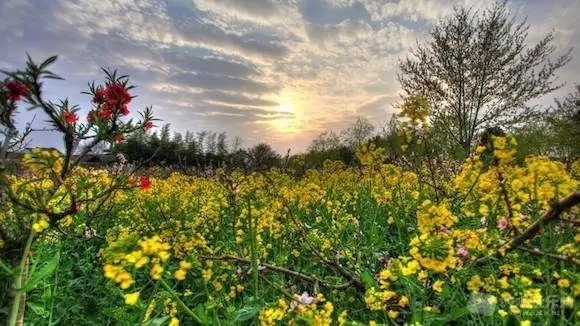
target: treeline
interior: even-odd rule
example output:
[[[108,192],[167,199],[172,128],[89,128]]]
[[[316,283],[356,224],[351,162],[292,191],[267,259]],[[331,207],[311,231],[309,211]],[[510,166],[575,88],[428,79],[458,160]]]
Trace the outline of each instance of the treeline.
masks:
[[[221,167],[232,169],[254,170],[265,169],[280,164],[280,155],[273,150],[270,146],[264,143],[248,148],[241,148],[241,139],[237,137],[230,141],[225,132],[219,133],[204,130],[196,133],[189,131],[184,134],[170,131],[170,124],[164,124],[159,132],[149,134],[144,131],[134,133],[124,141],[116,144],[108,150],[112,154],[122,153],[128,162],[140,164],[146,167],[156,166],[161,167],[166,167],[187,172],[201,172]]]
[[[316,137],[305,152],[299,154],[287,152],[284,156],[275,151],[268,144],[262,143],[246,148],[242,148],[242,141],[238,136],[230,140],[225,132],[217,133],[210,131],[193,132],[187,131],[184,135],[178,132],[172,132],[169,124],[163,125],[159,132],[150,133],[138,132],[110,149],[111,154],[123,153],[129,162],[140,163],[147,167],[156,166],[168,167],[183,171],[203,171],[220,167],[233,170],[237,169],[249,171],[269,169],[273,167],[303,170],[321,168],[326,160],[339,161],[349,166],[359,165],[356,150],[362,142],[369,141],[379,147],[385,148],[385,162],[400,165],[412,165],[417,159],[434,158],[461,161],[469,155],[460,144],[449,140],[440,128],[432,127],[423,136],[424,142],[408,141],[403,132],[404,121],[397,115],[393,114],[388,124],[378,131],[366,118],[359,118],[349,127],[339,132],[331,131],[324,131]],[[476,135],[474,145],[487,143],[491,135],[508,135],[516,138],[518,145],[518,158],[521,162],[527,155],[544,155],[569,163],[580,157],[580,85],[564,99],[555,100],[555,104],[533,120],[510,129],[499,126],[493,126]]]
[[[111,154],[123,153],[129,162],[140,163],[147,167],[158,166],[184,171],[197,172],[212,170],[219,167],[231,170],[239,169],[247,171],[266,170],[275,167],[284,169],[291,168],[298,172],[322,167],[327,160],[339,161],[349,166],[355,166],[359,164],[356,154],[357,149],[364,141],[369,141],[379,147],[385,148],[385,162],[400,165],[412,165],[417,158],[464,160],[468,154],[459,143],[448,142],[440,129],[432,127],[427,133],[428,142],[409,142],[403,132],[401,119],[394,113],[388,124],[378,131],[366,118],[359,118],[347,128],[339,132],[331,131],[324,131],[316,137],[305,152],[299,154],[287,152],[284,156],[275,151],[265,142],[244,149],[240,137],[229,139],[226,132],[218,133],[210,131],[193,132],[187,131],[184,135],[178,132],[172,132],[169,124],[163,125],[159,132],[150,133],[138,132],[110,149]],[[490,135],[508,135],[516,138],[518,145],[518,158],[521,162],[527,155],[545,155],[569,163],[580,157],[580,85],[563,100],[557,100],[553,106],[531,121],[510,129],[499,126],[489,127],[475,136],[475,144],[487,143]]]

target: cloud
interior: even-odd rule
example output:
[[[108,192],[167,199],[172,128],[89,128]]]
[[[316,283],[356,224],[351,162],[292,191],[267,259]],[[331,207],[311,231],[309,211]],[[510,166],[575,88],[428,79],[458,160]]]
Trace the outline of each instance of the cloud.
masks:
[[[359,39],[368,37],[373,34],[373,30],[369,24],[363,21],[353,21],[349,19],[346,19],[338,24],[327,24],[325,25],[307,24],[307,33],[310,40],[318,44],[329,42],[338,43],[349,43]]]
[[[260,98],[254,97],[249,97],[245,95],[238,93],[229,93],[221,91],[205,91],[198,96],[206,100],[241,106],[262,106],[271,107],[280,105],[277,102]]]
[[[273,2],[268,0],[247,0],[243,1],[233,0],[195,0],[194,3],[199,10],[206,11],[210,11],[219,14],[224,14],[225,9],[227,9],[227,13],[239,20],[243,20],[258,23],[266,23],[271,22],[280,15],[282,14],[281,6],[277,5]]]
[[[394,103],[399,100],[399,86],[396,76],[399,59],[407,55],[417,44],[429,39],[428,30],[439,20],[451,12],[454,5],[485,6],[493,0],[227,0],[74,0],[37,1],[27,0],[5,0],[0,2],[0,38],[4,40],[0,68],[22,67],[25,51],[39,59],[55,54],[61,55],[53,70],[65,77],[65,81],[47,84],[47,95],[52,99],[68,97],[80,104],[85,113],[91,105],[86,96],[79,95],[89,80],[103,81],[99,66],[117,68],[121,74],[129,74],[136,85],[134,108],[152,104],[156,115],[172,125],[176,131],[199,130],[229,131],[245,138],[247,146],[256,141],[270,142],[280,151],[291,145],[298,151],[304,149],[317,134],[326,129],[341,130],[360,116],[368,117],[378,126],[388,119]],[[535,42],[547,31],[554,29],[556,46],[561,50],[580,44],[580,33],[576,27],[580,4],[574,0],[508,2],[520,17],[528,16],[531,24],[530,39]],[[569,84],[562,94],[570,90],[580,68],[579,49],[572,53],[576,58],[560,73],[561,79]],[[17,119],[24,122],[31,117],[31,113],[23,112]]]
[[[449,14],[453,11],[454,6],[466,6],[478,8],[484,7],[495,1],[493,0],[403,0],[395,1],[375,0],[363,0],[362,3],[371,16],[373,21],[383,21],[395,18],[410,21],[416,22],[420,20],[434,22]]]
[[[182,85],[190,87],[195,87],[205,89],[219,89],[229,91],[235,91],[239,92],[260,94],[269,93],[277,90],[278,86],[272,86],[248,79],[236,78],[227,76],[193,73],[179,73],[169,77],[172,83],[178,85]]]
[[[255,65],[248,65],[238,62],[217,57],[198,57],[190,54],[173,51],[170,53],[164,54],[162,60],[166,63],[172,65],[172,70],[179,71],[192,71],[200,73],[220,75],[235,77],[247,77],[260,74]]]
[[[217,26],[209,23],[204,24],[200,24],[194,21],[188,22],[174,26],[176,31],[182,39],[194,45],[203,46],[225,53],[229,53],[233,52],[246,57],[253,58],[260,57],[270,59],[277,59],[286,55],[288,51],[286,47],[277,43],[273,40],[269,40],[264,42],[251,38],[246,38],[232,33],[228,33],[221,29]]]

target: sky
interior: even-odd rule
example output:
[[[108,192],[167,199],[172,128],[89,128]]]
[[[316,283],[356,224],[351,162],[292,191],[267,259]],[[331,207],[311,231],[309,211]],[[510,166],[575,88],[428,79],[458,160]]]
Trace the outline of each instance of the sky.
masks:
[[[90,96],[82,94],[90,80],[100,84],[105,79],[99,67],[113,68],[131,77],[131,83],[137,86],[131,93],[138,96],[131,103],[132,114],[151,104],[156,117],[171,125],[171,130],[179,132],[208,130],[227,133],[230,140],[239,135],[246,147],[265,141],[282,154],[290,148],[293,153],[304,151],[316,136],[326,130],[340,131],[360,117],[368,118],[379,130],[387,123],[402,92],[397,79],[398,61],[408,55],[417,44],[428,40],[431,27],[451,12],[454,5],[485,7],[493,0],[171,0],[164,1],[150,0],[1,0],[0,5],[0,69],[8,70],[24,67],[26,52],[37,62],[57,53],[60,57],[51,70],[63,77],[64,81],[45,82],[45,96],[51,100],[67,98],[81,107],[80,117],[84,117],[92,107]],[[566,96],[580,80],[580,29],[576,28],[580,10],[580,0],[513,0],[508,3],[518,18],[528,18],[530,43],[539,40],[549,31],[554,31],[557,53],[563,53],[573,47],[572,60],[559,74],[563,88],[540,100],[545,104],[552,104],[554,98]],[[32,135],[32,145],[55,146],[62,140],[58,134],[38,132]],[[23,111],[16,118],[20,126],[31,119],[36,112]],[[43,117],[37,113],[33,126],[39,128],[43,126]]]

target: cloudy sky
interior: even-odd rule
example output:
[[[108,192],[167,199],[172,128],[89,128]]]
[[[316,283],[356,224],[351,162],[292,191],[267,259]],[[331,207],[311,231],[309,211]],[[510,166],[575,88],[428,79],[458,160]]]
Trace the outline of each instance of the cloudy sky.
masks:
[[[161,0],[1,0],[0,5],[0,69],[12,69],[23,66],[25,52],[39,60],[58,53],[59,60],[52,69],[67,80],[47,82],[46,93],[49,99],[68,97],[83,108],[82,117],[91,107],[89,96],[80,94],[90,80],[103,81],[99,67],[111,67],[131,76],[137,98],[131,103],[133,111],[152,104],[156,115],[178,132],[209,130],[228,133],[229,139],[239,135],[247,146],[265,140],[281,153],[291,147],[294,153],[304,150],[315,136],[325,130],[341,130],[360,116],[368,118],[378,127],[384,125],[393,111],[392,105],[399,100],[400,91],[396,76],[398,59],[404,57],[419,42],[428,39],[428,31],[437,21],[451,12],[454,5],[484,6],[492,0]],[[580,0],[516,0],[508,2],[519,17],[528,16],[530,40],[539,40],[546,31],[555,31],[555,42],[560,53],[574,46],[573,61],[560,73],[561,81],[568,83],[562,90],[544,99],[545,103],[572,90],[573,85],[580,82],[580,30],[576,28],[580,11]],[[54,135],[38,134],[34,138],[35,145],[55,145],[58,140]],[[32,116],[28,111],[17,116],[21,124]],[[35,126],[42,125],[42,119],[36,118]]]

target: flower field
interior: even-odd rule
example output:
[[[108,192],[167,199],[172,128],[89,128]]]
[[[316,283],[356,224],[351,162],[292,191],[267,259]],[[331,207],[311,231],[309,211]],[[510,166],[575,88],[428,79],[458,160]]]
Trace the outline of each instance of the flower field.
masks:
[[[39,238],[30,249],[30,279],[34,281],[28,291],[25,321],[35,324],[58,324],[179,325],[203,324],[212,325],[378,325],[413,324],[418,325],[467,324],[490,325],[575,324],[580,312],[576,303],[580,294],[578,212],[578,193],[580,166],[578,160],[568,171],[563,164],[544,157],[530,157],[521,165],[513,161],[515,144],[504,138],[494,138],[494,151],[490,154],[481,146],[438,191],[419,181],[417,174],[392,165],[380,164],[381,150],[364,146],[358,153],[362,166],[358,169],[329,161],[321,170],[310,170],[300,177],[277,170],[249,173],[217,171],[214,176],[202,178],[174,173],[166,176],[130,177],[118,172],[124,168],[120,162],[108,170],[79,169],[57,188],[44,174],[58,171],[64,160],[57,152],[41,152],[25,157],[21,176],[10,176],[12,191],[30,205],[43,204],[56,214],[70,208],[73,193],[78,210],[53,224],[41,214],[30,214],[30,222]],[[23,211],[21,207],[12,206],[0,212],[0,223],[6,225]],[[104,192],[115,184],[128,184],[127,189]],[[495,156],[495,164],[486,163],[485,155]]]
[[[83,158],[100,143],[122,143],[127,135],[152,129],[154,119],[150,107],[139,113],[140,121],[127,120],[132,97],[128,77],[107,70],[104,85],[88,84],[93,107],[82,122],[79,117],[80,108],[61,100],[59,105],[42,99],[42,79],[61,79],[46,68],[57,59],[52,56],[39,65],[29,59],[24,70],[13,71],[0,85],[0,122],[7,130],[0,155],[0,317],[14,325],[439,325],[454,324],[487,325],[576,325],[580,312],[576,302],[580,293],[580,234],[578,230],[580,206],[580,160],[567,164],[542,156],[517,157],[515,138],[487,135],[464,162],[421,157],[421,147],[429,147],[429,103],[423,97],[410,97],[402,107],[401,147],[413,165],[407,170],[399,165],[386,164],[386,150],[371,141],[361,143],[356,152],[356,165],[326,159],[321,169],[306,169],[300,157],[279,169],[215,169],[204,177],[150,169],[129,163],[121,152],[113,163],[94,168],[83,167]],[[6,153],[22,145],[31,128],[20,134],[14,123],[14,114],[21,103],[43,110],[55,130],[62,134],[65,151],[35,148],[9,166]]]

